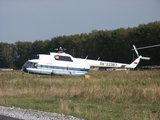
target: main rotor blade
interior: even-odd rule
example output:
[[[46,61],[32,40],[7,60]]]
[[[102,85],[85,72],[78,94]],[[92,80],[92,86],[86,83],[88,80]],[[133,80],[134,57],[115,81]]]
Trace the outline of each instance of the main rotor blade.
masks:
[[[153,47],[157,47],[160,46],[160,44],[156,45],[155,45],[143,47],[137,48],[137,50],[140,49],[144,49]],[[135,49],[130,49],[133,50]]]

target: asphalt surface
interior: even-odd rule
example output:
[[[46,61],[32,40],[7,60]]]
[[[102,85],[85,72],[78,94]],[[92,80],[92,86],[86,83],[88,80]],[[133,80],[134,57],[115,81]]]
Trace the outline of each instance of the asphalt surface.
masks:
[[[0,120],[20,120],[20,119],[12,118],[12,117],[7,117],[7,116],[0,115]],[[21,120],[22,120],[22,119]]]

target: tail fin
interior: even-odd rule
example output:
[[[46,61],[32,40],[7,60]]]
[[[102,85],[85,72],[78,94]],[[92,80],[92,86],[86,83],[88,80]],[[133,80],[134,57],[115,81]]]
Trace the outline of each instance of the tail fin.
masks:
[[[135,60],[130,64],[125,66],[125,68],[133,68],[133,69],[139,64],[140,60],[140,59],[149,60],[151,59],[148,57],[143,57],[140,55],[139,54],[134,44],[133,47],[136,53],[138,58]]]
[[[125,66],[125,68],[130,68],[134,69],[139,63],[141,58],[143,57],[141,56],[140,56],[130,64]]]

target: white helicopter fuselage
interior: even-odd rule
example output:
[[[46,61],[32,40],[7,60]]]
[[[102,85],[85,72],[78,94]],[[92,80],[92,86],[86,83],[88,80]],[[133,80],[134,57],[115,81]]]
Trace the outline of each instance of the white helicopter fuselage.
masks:
[[[42,54],[37,55],[36,59],[28,60],[22,67],[22,69],[26,72],[38,74],[49,74],[66,75],[83,75],[87,73],[89,71],[90,67],[99,67],[124,68],[128,69],[129,68],[135,68],[138,64],[140,60],[140,59],[144,58],[143,59],[145,58],[141,56],[138,56],[138,58],[130,64],[121,63],[104,61],[92,60],[87,59],[75,58],[68,54],[61,52],[63,53],[58,53],[52,52],[48,55]],[[144,59],[148,59],[150,58],[146,58]]]
[[[70,55],[65,53],[53,53],[53,52],[49,54],[51,55],[45,55],[41,54],[37,55],[37,58],[35,59],[29,60],[23,65],[22,69],[30,73],[43,74],[50,74],[67,75],[83,75],[89,71],[90,67],[89,65],[81,63],[75,63]]]

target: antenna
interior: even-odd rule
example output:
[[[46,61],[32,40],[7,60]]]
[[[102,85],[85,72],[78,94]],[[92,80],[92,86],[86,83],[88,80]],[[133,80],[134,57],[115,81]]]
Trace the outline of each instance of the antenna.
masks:
[[[100,57],[98,57],[97,61],[99,61]]]
[[[88,57],[88,55],[87,55],[85,59],[89,58]]]

